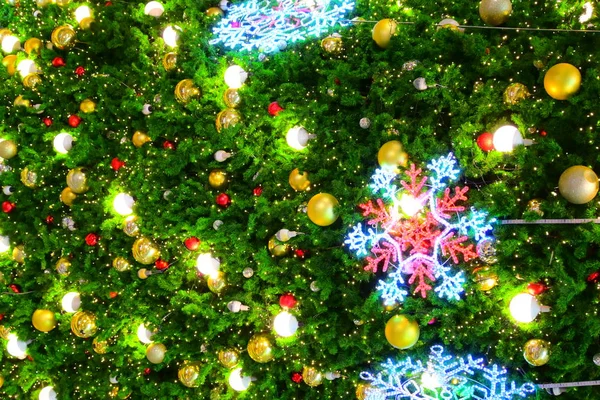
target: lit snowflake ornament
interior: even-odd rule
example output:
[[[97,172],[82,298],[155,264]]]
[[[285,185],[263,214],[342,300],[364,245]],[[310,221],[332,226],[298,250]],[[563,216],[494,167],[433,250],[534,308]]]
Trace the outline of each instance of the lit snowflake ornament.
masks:
[[[360,377],[364,380],[369,381],[370,387],[366,393],[366,400],[406,399],[417,400],[461,400],[466,399],[489,400],[510,400],[520,397],[526,397],[537,389],[533,383],[525,383],[519,386],[513,381],[508,382],[507,370],[495,364],[486,367],[483,358],[474,359],[470,354],[466,358],[456,358],[451,355],[444,355],[444,347],[437,345],[431,347],[431,352],[426,365],[419,361],[414,361],[409,357],[401,361],[395,362],[390,359],[381,365],[385,371],[374,374],[367,372],[361,372]]]
[[[384,272],[391,268],[387,281],[380,281],[378,287],[387,305],[403,301],[408,294],[409,285],[415,285],[414,293],[418,293],[424,298],[436,283],[434,291],[441,298],[458,301],[465,279],[463,271],[454,272],[451,265],[478,257],[473,244],[468,242],[471,237],[477,242],[488,239],[487,234],[492,228],[493,219],[487,219],[487,213],[471,208],[464,216],[467,187],[456,187],[453,192],[448,185],[459,177],[456,160],[452,154],[433,160],[428,166],[430,177],[422,176],[422,170],[412,165],[405,173],[408,179],[396,183],[398,175],[390,169],[380,168],[373,175],[370,188],[381,197],[360,205],[364,216],[369,218],[367,222],[355,225],[345,242],[359,257],[367,256],[365,270],[375,272],[381,267]]]
[[[229,6],[227,14],[213,30],[214,38],[208,43],[213,44],[222,44],[233,51],[237,49],[247,51],[258,50],[264,53],[273,53],[283,49],[290,43],[303,41],[309,38],[317,38],[329,32],[335,27],[346,26],[351,22],[343,17],[354,9],[355,3],[351,0],[250,0],[245,2]]]

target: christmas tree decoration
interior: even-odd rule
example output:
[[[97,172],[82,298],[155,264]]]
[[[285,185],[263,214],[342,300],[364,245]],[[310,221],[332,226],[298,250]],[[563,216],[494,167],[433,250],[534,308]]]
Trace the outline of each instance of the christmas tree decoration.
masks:
[[[53,387],[54,386],[46,386],[40,390],[38,397],[39,400],[57,400],[57,394]]]
[[[316,387],[322,384],[323,378],[323,374],[315,368],[311,366],[304,366],[302,374],[303,381],[309,386]]]
[[[303,378],[302,379],[302,374],[298,372],[293,372],[291,376],[291,380],[296,383],[298,383],[302,382]]]
[[[231,388],[237,392],[241,392],[247,390],[251,384],[252,378],[247,376],[242,376],[242,368],[236,368],[230,373],[228,381]]]
[[[383,400],[397,398],[396,396],[408,398],[417,394],[423,398],[442,398],[447,399],[470,398],[486,400],[511,400],[517,397],[525,397],[535,392],[535,385],[531,383],[525,383],[519,386],[513,381],[508,381],[507,370],[495,364],[488,365],[483,358],[474,358],[470,355],[464,358],[457,358],[451,355],[444,354],[445,350],[442,346],[436,345],[431,347],[431,351],[428,361],[424,363],[418,360],[414,362],[410,357],[400,361],[389,359],[381,365],[383,371],[375,374],[368,372],[361,372],[360,377],[369,382],[370,388],[365,389],[366,399],[371,400],[379,399]]]
[[[13,249],[12,254],[12,259],[18,263],[20,264],[24,263],[26,256],[23,245],[18,245]]]
[[[231,312],[236,313],[240,312],[241,311],[248,311],[249,307],[241,303],[240,301],[235,300],[228,303],[227,302],[227,307]]]
[[[270,335],[264,333],[260,333],[252,336],[249,341],[247,346],[247,350],[250,357],[255,361],[259,363],[266,363],[274,359],[273,350],[272,339]]]
[[[222,132],[222,129],[226,129],[234,127],[241,121],[241,116],[238,111],[232,108],[228,108],[218,113],[216,119],[215,125],[218,132]]]
[[[289,183],[292,188],[296,191],[304,191],[308,189],[310,185],[309,176],[308,172],[304,171],[300,172],[299,168],[296,168],[290,172],[289,179]]]
[[[321,46],[324,51],[328,53],[334,54],[338,54],[342,52],[343,48],[343,44],[341,35],[335,33],[328,36],[321,41]]]
[[[385,329],[385,336],[389,343],[394,347],[400,349],[406,349],[410,348],[416,344],[419,338],[420,330],[419,326],[417,322],[408,318],[404,315],[397,315],[388,320]]]
[[[373,28],[372,35],[373,39],[379,47],[384,49],[388,47],[392,37],[396,32],[397,24],[394,20],[390,19],[383,19],[377,22]]]
[[[155,261],[155,265],[156,269],[160,271],[164,271],[168,269],[170,265],[168,261],[164,260],[163,260],[159,258],[159,259]]]
[[[533,296],[535,296],[539,295],[543,293],[548,289],[546,285],[540,282],[534,282],[536,283],[531,283],[527,285],[527,292]]]
[[[505,103],[510,105],[514,105],[523,100],[529,97],[531,94],[526,86],[520,83],[512,83],[505,89],[503,97]]]
[[[136,239],[132,247],[132,254],[135,260],[140,263],[145,265],[149,265],[154,263],[160,256],[160,250],[156,244],[150,239],[142,236]]]
[[[239,359],[239,354],[237,350],[233,349],[226,349],[218,351],[218,359],[221,364],[226,368],[231,369],[238,365],[240,360]]]
[[[600,366],[600,353],[593,355],[593,363],[598,366]]]
[[[69,207],[72,206],[74,201],[77,197],[77,195],[71,190],[72,189],[68,187],[64,189],[63,189],[60,195],[60,201],[62,202]]]
[[[17,146],[15,142],[11,140],[0,140],[0,157],[4,159],[10,159],[16,156],[18,150]]]
[[[226,287],[227,283],[226,282],[225,276],[223,272],[220,271],[216,273],[208,276],[207,285],[210,291],[216,294],[220,294]]]
[[[590,168],[582,165],[578,165],[567,168],[560,176],[558,184],[560,194],[569,202],[575,204],[585,204],[593,200],[597,195],[599,188],[598,177],[594,171]]]
[[[421,77],[419,77],[413,81],[413,85],[417,90],[422,91],[427,90],[429,87],[426,82],[425,78]]]
[[[581,83],[581,72],[574,66],[567,63],[560,63],[551,67],[546,73],[544,77],[544,87],[549,96],[557,100],[565,100],[574,94],[579,90]]]
[[[363,117],[365,118],[361,118],[359,122],[359,126],[363,129],[367,129],[370,128],[371,124],[371,120],[369,118]]]
[[[152,114],[153,110],[153,108],[149,103],[148,105],[147,103],[143,105],[142,110],[142,114],[147,116],[148,115]]]
[[[145,5],[144,10],[144,14],[150,16],[157,18],[159,18],[164,12],[164,8],[162,4],[157,1],[150,1]]]
[[[79,25],[83,29],[89,29],[93,21],[92,12],[90,8],[86,4],[78,7],[75,11],[75,18]]]
[[[291,249],[289,245],[284,242],[280,240],[274,235],[270,238],[267,246],[270,254],[276,257],[282,257],[288,254]]]
[[[69,275],[71,267],[71,262],[66,258],[64,257],[60,257],[62,258],[59,258],[55,265],[55,268],[59,275],[64,276],[65,276]]]
[[[126,235],[131,237],[135,237],[139,236],[140,232],[139,219],[135,216],[128,216],[123,222],[123,231]]]
[[[488,264],[495,264],[498,260],[496,254],[496,241],[492,238],[488,237],[479,241],[477,245],[477,254],[481,261]]]
[[[183,366],[178,370],[178,379],[184,386],[192,388],[198,387],[200,384],[199,380],[200,376],[201,364],[198,362],[185,362]]]
[[[448,29],[459,32],[464,32],[464,28],[460,28],[460,24],[455,20],[450,18],[445,18],[440,21],[437,25],[437,29]]]
[[[297,301],[294,295],[290,293],[288,293],[281,296],[280,295],[279,303],[282,308],[286,309],[290,309],[295,307],[297,303]]]
[[[176,99],[180,102],[184,104],[188,103],[192,100],[200,97],[201,93],[200,88],[196,87],[192,79],[182,79],[176,86],[174,91]]]
[[[6,236],[0,235],[0,253],[4,253],[8,251],[10,248],[10,240],[8,236]]]
[[[277,116],[281,111],[284,111],[283,107],[281,107],[277,101],[273,101],[275,102],[271,102],[268,107],[268,111],[269,115],[273,116]]]
[[[493,145],[495,150],[502,152],[512,152],[515,147],[523,145],[526,146],[533,144],[533,141],[529,139],[523,139],[521,134],[517,127],[510,125],[506,125],[499,128],[494,132],[493,137]]]
[[[16,72],[16,68],[17,56],[15,55],[8,55],[3,58],[2,62],[3,66],[7,69],[7,73],[11,76],[15,74]]]
[[[169,52],[164,55],[164,56],[162,60],[162,64],[164,68],[166,71],[170,71],[174,70],[177,66],[177,54],[173,52]]]
[[[294,335],[299,327],[297,318],[291,314],[286,311],[282,311],[275,318],[273,323],[273,327],[278,336],[285,337],[289,337]]]
[[[222,17],[224,14],[223,10],[221,8],[217,7],[211,7],[206,11],[206,15],[213,18]]]
[[[403,147],[401,143],[397,140],[393,140],[385,143],[381,146],[378,152],[378,162],[381,167],[388,168],[392,168],[396,171],[400,171],[397,167],[406,167],[408,161],[408,157],[407,153],[403,151]]]
[[[152,343],[147,347],[146,352],[146,359],[153,364],[158,364],[162,363],[165,357],[167,349],[165,345],[160,343]]]
[[[23,341],[19,340],[17,336],[13,333],[9,333],[8,338],[7,346],[6,347],[7,351],[11,356],[22,360],[26,358],[27,354],[28,342]]]
[[[57,326],[57,322],[53,311],[42,309],[37,309],[33,314],[32,319],[32,323],[34,328],[42,332],[48,332],[52,330]]]
[[[338,200],[333,196],[327,193],[320,193],[313,196],[310,200],[307,206],[307,214],[311,221],[317,225],[322,226],[328,226],[334,223],[337,219],[339,215],[336,209],[339,205]]]
[[[22,82],[24,87],[34,90],[36,89],[38,85],[42,82],[40,75],[33,73],[35,74],[30,74],[25,77]]]
[[[215,169],[210,172],[209,177],[209,185],[213,188],[217,189],[221,189],[226,187],[228,183],[228,178],[227,174],[224,170],[220,169]]]
[[[227,68],[224,75],[224,80],[226,85],[231,89],[237,89],[241,88],[248,77],[248,73],[241,67],[237,65],[232,65]]]
[[[108,352],[108,348],[109,346],[107,341],[100,340],[99,341],[97,337],[92,341],[92,347],[95,353],[100,354],[105,354]]]
[[[79,116],[75,115],[70,115],[68,118],[68,122],[69,126],[74,127],[72,128],[77,128],[80,124],[82,120]]]
[[[511,0],[481,0],[479,7],[479,12],[480,16],[484,23],[491,26],[498,26],[504,24],[508,19],[512,12],[512,5]]]
[[[550,307],[539,304],[537,299],[529,293],[520,293],[513,297],[510,303],[509,307],[511,315],[517,322],[524,323],[532,322],[540,312],[550,312]]]
[[[68,50],[75,46],[76,38],[76,34],[72,27],[68,25],[63,25],[56,28],[52,31],[51,38],[52,43],[57,49],[62,50]]]
[[[21,49],[21,44],[19,38],[9,33],[2,36],[1,43],[1,47],[3,52],[8,54],[17,51]]]
[[[492,133],[487,132],[483,133],[477,137],[477,144],[480,149],[484,151],[490,151],[494,150],[493,137]]]
[[[92,313],[88,311],[79,311],[72,316],[71,321],[71,331],[78,337],[83,338],[87,338],[91,337],[95,335],[97,331],[96,320],[96,316]]]
[[[66,65],[64,58],[60,57],[55,57],[52,61],[52,66],[58,68],[62,67]]]
[[[69,313],[73,313],[78,311],[81,305],[81,300],[79,292],[69,292],[62,297],[61,304],[63,311]]]
[[[85,243],[89,246],[95,246],[97,245],[100,238],[98,234],[94,233],[90,233],[86,235],[85,239]]]
[[[15,98],[14,105],[16,107],[27,107],[25,108],[31,107],[31,103],[30,100],[24,99],[22,95],[20,95]],[[16,66],[15,69],[16,71]]]
[[[139,340],[142,344],[149,344],[153,342],[152,337],[153,337],[155,333],[146,328],[144,323],[143,323],[138,326],[137,331],[137,336]]]
[[[180,36],[179,32],[181,32],[181,28],[180,27],[175,25],[176,26],[168,25],[164,30],[162,34],[162,37],[164,42],[167,46],[172,48],[177,47],[179,38]]]
[[[526,211],[536,213],[539,217],[543,217],[544,213],[542,209],[541,208],[543,204],[542,200],[540,199],[531,199],[527,204],[527,206]]]
[[[198,249],[201,242],[200,241],[197,237],[193,236],[191,237],[186,239],[184,242],[185,247],[190,251],[194,251]]]
[[[550,356],[550,343],[543,340],[537,339],[531,339],[524,344],[523,351],[523,356],[526,361],[531,365],[536,366],[540,366],[544,365],[549,362]]]
[[[225,161],[233,155],[223,150],[220,150],[214,153],[214,159],[219,162],[223,162]]]
[[[262,195],[263,190],[261,186],[260,186],[253,188],[253,195],[256,197],[258,197]]]
[[[357,400],[364,400],[368,399],[368,395],[370,394],[372,387],[372,386],[367,384],[361,383],[359,383],[356,387],[355,393],[356,397]]]
[[[46,117],[42,119],[42,121],[46,127],[48,127],[52,126],[53,122],[51,118],[47,117]]]
[[[74,138],[69,133],[61,132],[55,136],[53,142],[53,146],[56,151],[61,154],[67,154],[72,148]]]
[[[17,70],[22,78],[24,78],[31,74],[35,74],[39,72],[41,72],[33,60],[29,59],[22,59],[17,65]]]
[[[225,104],[228,108],[234,108],[238,107],[241,103],[241,97],[239,91],[236,89],[228,88],[225,92],[223,96],[223,100]]]
[[[121,215],[125,216],[129,215],[133,213],[133,209],[135,202],[132,196],[126,193],[120,193],[115,196],[113,203],[113,208],[115,212]]]
[[[80,104],[79,109],[84,113],[92,113],[96,111],[96,103],[93,101],[89,99],[84,99]]]
[[[146,133],[139,131],[135,131],[132,137],[132,142],[134,146],[138,148],[142,147],[145,143],[151,142],[152,140]]]
[[[218,274],[220,266],[220,261],[212,256],[212,255],[208,253],[204,253],[197,256],[196,262],[196,267],[198,272],[206,276],[212,276]]]
[[[477,267],[473,272],[473,279],[476,285],[479,290],[484,292],[489,291],[495,287],[498,283],[498,275],[488,267]]]
[[[309,134],[306,129],[300,126],[296,126],[289,129],[286,135],[286,141],[289,146],[296,150],[302,150],[307,147],[308,141],[312,139],[316,139],[317,136],[313,134]]]
[[[219,193],[221,194],[217,195],[215,200],[216,204],[224,208],[225,208],[229,207],[231,203],[231,199],[229,195],[225,193]]]

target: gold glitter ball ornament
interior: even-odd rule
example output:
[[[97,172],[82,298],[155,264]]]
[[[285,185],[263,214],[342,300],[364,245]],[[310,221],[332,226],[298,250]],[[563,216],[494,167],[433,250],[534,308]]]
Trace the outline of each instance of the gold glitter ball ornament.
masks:
[[[41,77],[39,74],[35,73],[30,73],[25,78],[24,77],[22,82],[24,87],[34,90],[42,81]]]
[[[512,11],[512,4],[510,0],[481,0],[479,8],[479,13],[481,18],[485,24],[492,26],[497,26],[501,25],[507,21]]]
[[[69,275],[71,266],[71,262],[66,258],[62,257],[56,262],[55,266],[56,270],[61,276],[65,276]]]
[[[532,212],[537,214],[541,217],[543,217],[544,213],[541,209],[542,205],[542,200],[540,199],[531,199],[527,204],[527,211]]]
[[[178,379],[184,386],[192,388],[198,387],[200,383],[199,381],[201,364],[198,362],[186,362],[178,371]]]
[[[557,100],[565,100],[578,91],[581,84],[581,72],[574,66],[567,63],[559,63],[550,68],[546,73],[544,77],[544,87],[549,96]]]
[[[97,331],[96,320],[96,316],[92,313],[88,311],[79,311],[72,316],[71,323],[71,329],[74,334],[79,337],[84,338],[88,338],[93,336]]]
[[[268,243],[268,249],[270,253],[271,254],[276,257],[282,257],[289,253],[290,249],[291,249],[289,245],[277,239],[275,235],[273,236],[272,236]]]
[[[148,361],[154,364],[161,364],[164,359],[167,350],[165,345],[160,343],[152,343],[147,347],[146,352],[146,357]]]
[[[216,128],[218,132],[225,128],[225,129],[233,127],[237,125],[241,120],[241,116],[238,111],[232,108],[228,108],[218,113],[216,120]]]
[[[96,103],[90,99],[84,99],[80,104],[80,110],[85,113],[92,113],[96,111]]]
[[[75,45],[76,38],[76,34],[74,30],[71,26],[67,25],[63,25],[54,29],[51,35],[51,39],[52,43],[57,49],[62,50],[67,50],[71,48]]]
[[[7,73],[12,76],[16,73],[16,66],[17,56],[12,54],[8,55],[3,58],[2,63],[7,70]],[[16,104],[16,100],[15,102],[15,106],[19,105],[20,104]]]
[[[239,93],[238,89],[228,88],[225,92],[223,98],[225,105],[229,108],[235,108],[240,105],[241,101],[241,97]]]
[[[128,261],[128,260],[123,257],[117,257],[113,260],[112,265],[117,271],[122,272],[126,271],[130,269],[131,269],[131,265]]]
[[[132,138],[132,142],[134,146],[138,148],[142,147],[145,143],[151,142],[151,138],[145,133],[140,131],[135,131]]]
[[[173,52],[169,52],[163,57],[162,64],[166,71],[170,71],[176,68],[177,58],[177,54]]]
[[[493,264],[498,261],[496,247],[496,241],[491,238],[486,238],[478,242],[476,249],[479,257],[481,261],[487,264]]]
[[[68,186],[67,188],[63,189],[63,190],[60,195],[60,201],[64,203],[64,204],[68,206],[72,206],[73,203],[77,196]]]
[[[479,290],[484,292],[488,291],[492,289],[496,286],[498,282],[498,278],[497,274],[488,267],[478,267],[473,272],[473,280],[475,281],[476,285]]]
[[[289,183],[292,188],[296,191],[303,191],[307,190],[310,185],[309,176],[308,172],[304,171],[300,172],[299,168],[294,168],[296,169],[292,170],[289,176]]]
[[[233,368],[239,364],[239,353],[234,349],[226,349],[224,350],[220,350],[218,354],[218,359],[221,364],[225,367],[230,369]]]
[[[92,343],[93,350],[98,354],[104,354],[108,352],[108,342],[106,341],[98,340],[98,338],[94,338],[93,342]]]
[[[26,255],[24,250],[24,246],[23,245],[19,245],[14,248],[12,252],[12,259],[18,263],[24,263]]]
[[[402,143],[396,140],[392,140],[385,143],[381,146],[378,152],[378,162],[381,167],[385,167],[392,168],[396,173],[400,172],[399,166],[405,167],[408,163],[408,155],[403,149]]]
[[[4,159],[10,159],[14,157],[17,153],[18,149],[16,144],[14,141],[10,140],[3,140],[1,141],[0,142],[0,157]]]
[[[160,256],[160,250],[156,244],[150,239],[146,237],[139,237],[134,243],[132,247],[132,253],[135,260],[140,263],[145,265],[149,265],[154,263]]]
[[[368,384],[363,383],[359,383],[356,388],[355,394],[357,400],[366,400],[370,390],[372,389],[372,386]]]
[[[127,236],[134,237],[138,236],[140,232],[139,223],[138,224],[139,220],[138,217],[134,216],[128,216],[123,222],[123,231]]]
[[[503,97],[505,103],[510,105],[514,105],[522,100],[527,98],[531,95],[527,87],[520,83],[512,83],[505,89]]]
[[[224,170],[220,169],[215,169],[210,172],[208,180],[211,187],[217,189],[225,188],[226,187],[228,183],[228,179],[227,174]]]
[[[248,343],[247,348],[249,356],[255,361],[261,363],[266,363],[270,361],[274,358],[273,354],[273,350],[272,339],[270,335],[264,333],[260,333],[252,336]]]
[[[550,355],[550,343],[546,341],[538,339],[533,339],[526,342],[523,348],[523,355],[526,361],[530,364],[534,366],[540,366],[544,365],[549,361]]]
[[[225,289],[226,285],[226,281],[225,276],[223,272],[220,271],[213,275],[210,275],[207,280],[207,284],[210,291],[216,294],[220,293]]]
[[[88,180],[85,169],[78,167],[77,168],[71,169],[68,173],[66,179],[67,186],[70,188],[73,193],[78,194],[86,193],[89,189],[88,184]]]
[[[192,79],[184,79],[177,84],[174,91],[176,99],[180,102],[185,104],[195,98],[199,97],[201,94],[200,89],[196,87]]]
[[[224,14],[223,10],[221,8],[217,7],[209,7],[211,8],[207,9],[206,14],[209,17],[222,17]]]
[[[313,387],[319,386],[323,381],[323,374],[315,368],[313,367],[304,366],[302,376],[305,383],[310,386]]]
[[[328,53],[334,54],[338,54],[342,52],[343,48],[343,42],[341,36],[338,34],[334,34],[324,38],[321,42],[321,46],[324,51]]]

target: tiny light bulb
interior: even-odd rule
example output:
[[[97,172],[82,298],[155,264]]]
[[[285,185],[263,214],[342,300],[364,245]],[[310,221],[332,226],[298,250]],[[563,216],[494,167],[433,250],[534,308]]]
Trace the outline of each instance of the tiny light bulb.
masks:
[[[316,138],[316,135],[310,134],[306,131],[306,129],[300,126],[296,126],[289,129],[286,136],[286,140],[288,145],[296,150],[303,150],[308,145],[308,140]]]
[[[298,327],[298,321],[296,317],[286,311],[282,311],[275,317],[273,325],[275,331],[279,336],[284,337],[289,337],[293,335],[297,331]]]
[[[231,373],[229,377],[229,384],[232,389],[239,392],[247,390],[251,383],[252,377],[242,376],[242,368],[235,368]]]
[[[1,46],[4,53],[11,53],[20,49],[21,46],[20,41],[18,38],[12,35],[6,35],[2,40]]]
[[[18,63],[17,68],[18,71],[22,78],[24,78],[28,75],[32,73],[36,73],[40,71],[39,70],[35,64],[36,63],[32,60],[28,59],[24,59]]]
[[[248,73],[241,67],[237,65],[232,65],[225,70],[224,80],[227,86],[232,89],[238,89],[242,87],[248,76]]]
[[[0,253],[3,253],[9,250],[10,248],[10,240],[8,236],[0,236]]]
[[[164,8],[162,4],[157,1],[149,1],[145,6],[144,12],[145,14],[153,17],[158,18],[163,14],[164,10]]]
[[[91,18],[91,11],[89,7],[85,5],[83,5],[78,7],[75,11],[75,19],[76,19],[78,23],[80,23],[86,18]]]
[[[38,399],[41,400],[56,400],[57,398],[57,394],[54,390],[52,386],[45,386],[39,393]]]
[[[205,253],[199,255],[196,260],[196,267],[198,271],[204,275],[211,276],[215,276],[219,273],[220,261],[217,259],[212,257],[211,253]]]
[[[68,313],[72,313],[78,311],[81,305],[81,301],[80,294],[76,292],[69,292],[63,296],[61,303],[63,310]]]
[[[177,46],[177,42],[179,38],[179,32],[181,28],[177,26],[174,26],[168,25],[163,32],[162,36],[165,43],[167,45],[170,47],[175,47]]]
[[[133,207],[135,203],[133,197],[128,194],[124,193],[119,193],[115,198],[113,202],[113,207],[115,211],[119,214],[124,216],[129,215],[133,213]]]
[[[55,136],[53,143],[54,148],[58,153],[65,154],[72,148],[73,140],[73,136],[67,133],[63,132]]]
[[[153,342],[152,337],[154,333],[146,328],[144,324],[143,323],[138,326],[137,332],[137,336],[140,342],[144,344],[149,344]]]

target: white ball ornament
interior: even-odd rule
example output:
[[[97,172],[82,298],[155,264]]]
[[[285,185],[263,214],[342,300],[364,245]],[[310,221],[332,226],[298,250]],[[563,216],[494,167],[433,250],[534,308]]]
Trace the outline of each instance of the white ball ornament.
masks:
[[[72,149],[73,141],[73,136],[67,133],[63,132],[55,136],[53,142],[53,146],[56,151],[61,154],[65,154]]]
[[[242,87],[248,76],[248,73],[241,67],[237,65],[232,65],[226,69],[224,77],[225,82],[228,87],[232,89],[238,89]]]
[[[220,266],[220,261],[216,258],[212,257],[212,255],[208,253],[204,253],[199,255],[196,260],[196,267],[199,272],[204,275],[211,276],[215,276],[218,274]]]
[[[231,373],[229,377],[229,384],[232,389],[239,392],[247,390],[251,384],[252,378],[246,376],[242,376],[242,368],[235,368]]]
[[[144,12],[145,14],[153,17],[158,18],[163,14],[164,10],[164,8],[162,4],[156,1],[149,1],[145,6]]]
[[[144,344],[149,344],[153,342],[152,337],[154,333],[146,328],[144,324],[143,323],[138,326],[137,332],[137,336],[140,342]]]
[[[302,150],[307,147],[309,139],[315,139],[317,135],[309,134],[305,128],[300,126],[295,126],[288,130],[286,137],[287,144],[291,147],[296,150]]]
[[[69,292],[63,296],[61,303],[62,308],[65,312],[69,313],[73,313],[78,311],[81,305],[81,301],[80,294],[76,292]]]
[[[427,89],[428,87],[425,78],[421,77],[419,77],[413,81],[413,84],[416,89],[420,91],[423,91]]]
[[[8,236],[1,236],[0,234],[0,253],[3,253],[9,250],[10,248],[10,240]]]
[[[40,392],[38,398],[40,400],[56,400],[57,398],[57,394],[54,390],[52,386],[45,386]]]
[[[19,340],[17,336],[11,333],[8,338],[7,347],[7,352],[12,356],[19,359],[25,359],[27,355],[26,353],[28,345],[27,342]]]
[[[135,202],[132,196],[128,194],[124,193],[119,193],[115,198],[113,202],[113,207],[116,212],[121,215],[125,216],[129,215],[133,213],[133,207]]]
[[[144,104],[143,108],[142,109],[142,114],[145,115],[150,115],[153,111],[153,109],[151,105],[149,104]]]
[[[2,189],[3,193],[8,196],[11,196],[9,195],[13,194],[13,190],[12,186],[3,186]]]
[[[535,297],[528,293],[520,293],[511,300],[509,307],[511,315],[517,322],[526,323],[532,322],[540,312],[549,312],[551,307],[540,305]]]
[[[299,326],[297,318],[291,314],[285,311],[283,311],[276,316],[274,320],[273,326],[275,331],[279,336],[284,337],[289,337],[295,334]]]

